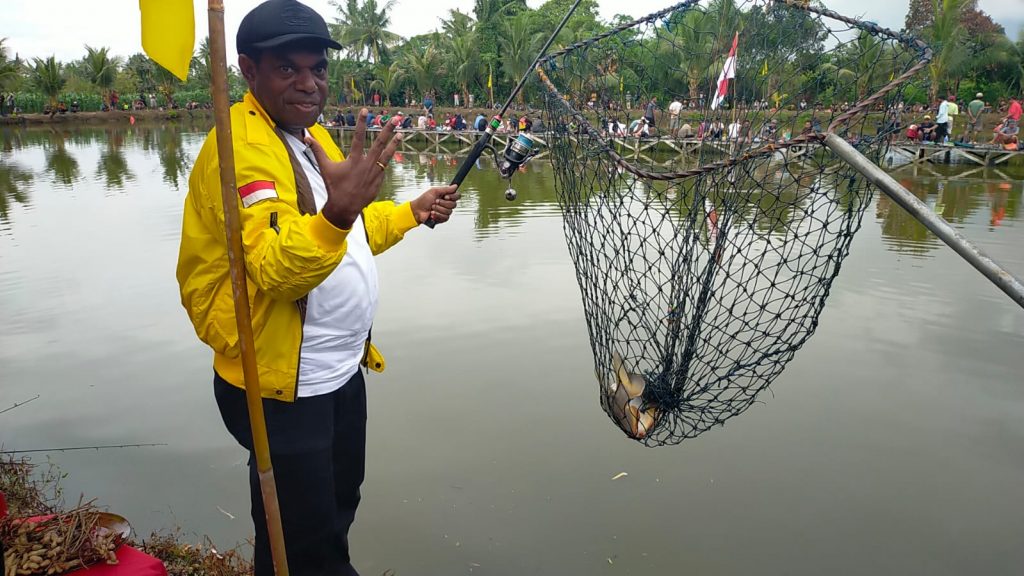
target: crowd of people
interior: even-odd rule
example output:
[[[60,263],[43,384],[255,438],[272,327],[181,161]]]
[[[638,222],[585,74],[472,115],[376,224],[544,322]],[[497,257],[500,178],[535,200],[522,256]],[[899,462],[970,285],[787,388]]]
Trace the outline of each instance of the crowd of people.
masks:
[[[432,102],[428,108],[426,99],[425,106],[415,118],[411,112],[395,111],[393,115],[387,108],[381,108],[376,112],[370,110],[367,116],[367,126],[369,130],[381,129],[387,125],[389,121],[395,121],[398,129],[442,132],[485,131],[489,123],[488,118],[480,111],[471,121],[461,113],[445,113],[440,123],[434,116]],[[525,114],[518,117],[508,116],[500,122],[497,132],[515,134],[522,132],[541,131],[544,125]],[[338,108],[330,119],[321,116],[321,123],[326,126],[348,128],[355,128],[356,124],[355,108],[344,109]]]
[[[992,111],[992,107],[983,100],[984,94],[980,92],[965,106],[963,113],[967,124],[960,132],[956,132],[956,118],[962,114],[954,93],[950,93],[934,105],[935,116],[930,115],[931,109],[922,109],[917,112],[927,112],[920,122],[913,123],[908,126],[905,135],[908,140],[946,145],[962,144],[998,146],[1008,150],[1021,150],[1018,134],[1022,107],[1019,99],[1011,98],[1007,103],[1000,102],[997,109],[1001,115],[997,124],[992,128],[991,137],[987,142],[978,141],[986,135],[983,115],[987,112]]]

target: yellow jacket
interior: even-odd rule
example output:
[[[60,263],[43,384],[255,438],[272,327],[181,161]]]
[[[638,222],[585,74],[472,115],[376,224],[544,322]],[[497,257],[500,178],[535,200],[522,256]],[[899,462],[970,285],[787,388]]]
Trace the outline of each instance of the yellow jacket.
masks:
[[[275,128],[275,124],[250,93],[230,109],[237,189],[240,195],[257,188],[258,194],[247,199],[264,198],[247,206],[239,202],[242,237],[256,355],[262,397],[293,401],[296,394],[306,295],[333,271],[345,254],[348,230],[337,228],[316,211],[311,191],[301,167]],[[191,172],[184,210],[177,273],[181,299],[199,338],[214,350],[214,369],[233,386],[244,387],[227,254],[215,131],[210,132]],[[375,255],[396,244],[417,222],[409,203],[375,202],[365,208],[362,215],[371,250]],[[308,129],[333,161],[343,160],[343,155],[326,130],[317,124]]]

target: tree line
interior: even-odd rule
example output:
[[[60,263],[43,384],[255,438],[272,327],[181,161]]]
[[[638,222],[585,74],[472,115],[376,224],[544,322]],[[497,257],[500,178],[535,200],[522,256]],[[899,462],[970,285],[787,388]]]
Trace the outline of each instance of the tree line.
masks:
[[[756,3],[740,6],[733,0],[712,0],[706,7],[677,13],[655,26],[653,34],[624,33],[613,51],[590,57],[590,66],[579,66],[567,91],[580,95],[660,95],[668,99],[680,97],[703,101],[735,30],[742,30],[745,45],[737,75],[735,100],[757,102],[799,97],[824,105],[855,101],[887,73],[878,66],[891,48],[865,32],[829,50],[829,32],[809,13]],[[332,34],[346,49],[331,53],[330,90],[335,105],[371,104],[376,93],[382,106],[403,106],[432,95],[439,105],[450,105],[456,92],[464,104],[472,93],[477,106],[503,100],[533,60],[545,40],[571,5],[572,0],[549,0],[533,10],[522,0],[476,0],[472,15],[451,9],[435,31],[405,39],[389,29],[397,0],[335,0],[327,17]],[[148,107],[152,94],[160,107],[185,107],[188,103],[208,104],[210,75],[208,40],[202,40],[193,58],[187,80],[182,82],[140,53],[121,59],[107,48],[86,46],[83,58],[65,63],[51,57],[13,58],[4,40],[0,40],[0,93],[15,93],[17,106],[26,113],[77,101],[81,110],[99,110],[115,91],[127,105],[141,97]],[[936,54],[927,72],[903,93],[907,103],[928,103],[950,91],[968,98],[981,91],[990,103],[1024,92],[1024,37],[1014,43],[1003,28],[977,8],[977,0],[911,0],[903,30],[927,41]],[[552,46],[556,50],[601,33],[630,19],[620,15],[609,21],[600,19],[596,0],[584,0]],[[233,65],[229,69],[230,93],[235,100],[243,95],[246,85]],[[538,87],[527,87],[519,103],[538,102]]]

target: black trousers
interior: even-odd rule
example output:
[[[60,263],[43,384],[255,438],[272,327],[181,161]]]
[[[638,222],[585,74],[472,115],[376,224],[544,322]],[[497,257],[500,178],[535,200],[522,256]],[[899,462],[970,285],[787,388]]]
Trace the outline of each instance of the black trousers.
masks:
[[[343,387],[330,394],[296,399],[293,403],[264,399],[263,403],[290,573],[294,576],[359,576],[351,564],[348,545],[348,532],[360,500],[360,486],[364,478],[366,429],[366,390],[362,374],[357,371]],[[249,451],[249,476],[252,516],[255,529],[254,576],[273,576],[274,572],[266,521],[252,441],[244,390],[232,386],[215,373],[214,392],[225,425],[238,442]]]

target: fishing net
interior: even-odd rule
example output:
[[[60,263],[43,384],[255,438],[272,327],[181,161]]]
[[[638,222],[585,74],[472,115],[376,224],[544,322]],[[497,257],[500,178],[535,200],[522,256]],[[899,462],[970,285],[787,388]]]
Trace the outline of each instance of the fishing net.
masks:
[[[700,434],[749,408],[814,332],[827,297],[873,193],[866,180],[823,145],[823,134],[836,133],[877,163],[899,126],[904,84],[930,60],[930,52],[922,42],[821,8],[784,0],[737,3],[717,0],[709,4],[687,1],[566,48],[541,60],[539,70],[546,101],[545,116],[566,238],[582,294],[603,409],[627,435],[648,445],[673,444]],[[719,97],[720,79],[735,41],[734,74]]]

